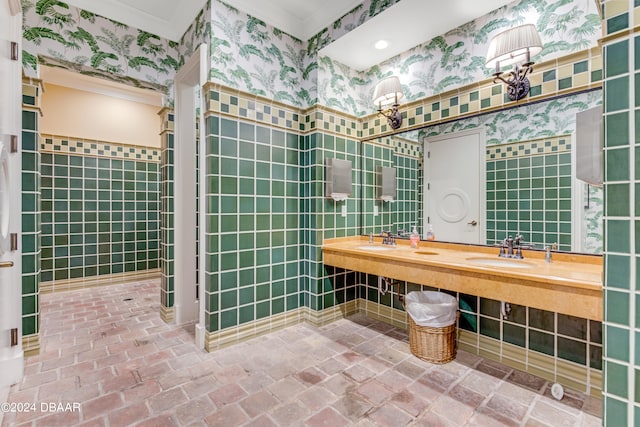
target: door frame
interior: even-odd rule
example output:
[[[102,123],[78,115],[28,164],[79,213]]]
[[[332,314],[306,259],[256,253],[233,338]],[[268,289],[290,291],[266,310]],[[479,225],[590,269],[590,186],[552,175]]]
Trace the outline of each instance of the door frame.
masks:
[[[3,78],[0,84],[3,95],[0,101],[0,130],[9,168],[9,224],[8,233],[18,235],[17,249],[13,250],[9,246],[7,251],[0,256],[0,260],[8,266],[0,268],[0,333],[0,398],[6,396],[7,387],[22,380],[24,372],[24,354],[22,344],[22,246],[20,237],[22,228],[22,77],[22,38],[22,13],[15,3],[0,0],[0,41],[2,41],[2,61],[0,74]],[[10,60],[10,45],[7,41],[15,41],[18,45],[18,60]],[[17,343],[11,346],[10,334],[12,329],[17,329]],[[11,135],[15,135],[17,143],[15,151],[11,149]],[[0,423],[3,416],[0,412]]]
[[[423,164],[423,235],[426,235],[427,229],[427,225],[428,209],[430,194],[427,189],[427,185],[429,180],[429,174],[427,168],[428,162],[432,160],[427,158],[429,151],[429,144],[435,142],[439,142],[450,139],[472,135],[478,135],[479,142],[478,149],[479,166],[478,177],[479,186],[478,209],[478,226],[479,244],[486,244],[486,131],[484,127],[477,127],[472,129],[442,134],[435,136],[424,137],[422,146],[424,159]],[[435,230],[436,238],[438,237],[437,230]]]
[[[200,348],[204,348],[205,325],[204,280],[205,229],[206,149],[206,137],[204,121],[204,96],[196,97],[196,91],[201,91],[208,79],[209,69],[207,44],[201,44],[175,75],[174,82],[175,105],[174,172],[174,252],[175,272],[174,287],[175,296],[174,303],[176,324],[183,324],[197,321],[196,330],[196,343]],[[196,199],[196,169],[199,174],[199,251],[199,280],[198,295],[196,295],[196,229],[195,225]],[[196,129],[196,106],[198,107],[199,123],[199,164],[196,165]]]

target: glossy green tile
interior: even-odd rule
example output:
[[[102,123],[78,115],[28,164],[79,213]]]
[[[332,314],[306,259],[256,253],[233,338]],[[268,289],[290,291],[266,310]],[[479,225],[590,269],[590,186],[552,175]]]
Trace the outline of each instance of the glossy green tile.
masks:
[[[626,76],[612,79],[605,82],[605,111],[609,112],[613,112],[630,108],[629,107],[629,78]]]
[[[619,360],[624,362],[628,362],[630,353],[629,340],[629,332],[628,330],[611,325],[606,325],[604,339],[604,348],[606,353],[606,357]]]
[[[616,149],[606,150],[605,155],[605,163],[606,181],[625,181],[630,179],[630,154],[628,148],[618,148]]]
[[[557,337],[557,356],[563,359],[572,361],[581,365],[586,365],[587,361],[586,343],[562,337]]]
[[[606,20],[606,28],[607,34],[611,34],[625,29],[629,27],[629,18],[628,13],[625,13],[612,17]]]
[[[224,329],[232,327],[237,326],[238,322],[237,315],[238,317],[237,309],[231,309],[233,310],[222,311],[220,314],[220,329]]]
[[[528,308],[529,314],[529,326],[535,328],[540,329],[551,332],[555,331],[555,314],[549,311],[532,308]]]
[[[622,41],[604,46],[605,73],[607,78],[623,74],[628,72],[629,42],[627,39]]]
[[[607,220],[605,223],[608,238],[606,243],[606,249],[608,252],[629,253],[630,249],[630,231],[631,233],[630,221],[624,220]]]
[[[525,328],[514,325],[507,323],[503,323],[503,341],[522,347],[526,347],[526,330]]]
[[[529,330],[529,349],[543,353],[548,355],[555,356],[554,341],[554,335],[533,330]]]
[[[481,334],[496,339],[500,340],[500,323],[497,321],[486,317],[480,316],[480,327],[479,329]]]

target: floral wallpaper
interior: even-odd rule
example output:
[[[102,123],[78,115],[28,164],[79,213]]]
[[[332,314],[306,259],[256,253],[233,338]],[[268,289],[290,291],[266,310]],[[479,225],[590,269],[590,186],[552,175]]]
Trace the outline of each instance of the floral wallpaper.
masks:
[[[596,5],[592,0],[519,0],[424,43],[385,62],[359,73],[353,71],[329,58],[321,57],[319,63],[318,87],[324,89],[319,92],[319,102],[347,113],[361,116],[376,111],[370,100],[376,83],[382,78],[395,73],[402,82],[406,102],[427,97],[489,77],[492,71],[484,66],[486,53],[491,36],[508,28],[525,23],[534,23],[540,33],[545,48],[534,60],[538,62],[562,56],[594,46],[601,34],[601,24]]]
[[[209,41],[211,37],[211,0],[208,0],[203,9],[199,12],[194,21],[185,32],[181,38],[178,49],[179,51],[179,58],[178,63],[181,67],[189,57],[190,58],[196,48],[203,43],[209,44]]]
[[[211,8],[211,63],[210,80],[254,94],[263,96],[298,107],[306,108],[319,102],[319,95],[327,85],[318,86],[318,52],[321,48],[365,22],[400,0],[367,0],[321,31],[307,41],[302,41],[264,22],[218,0],[213,0]],[[352,90],[350,86],[342,84],[340,88]]]
[[[178,43],[154,35],[70,6],[58,0],[22,0],[24,13],[24,63],[26,75],[37,75],[37,61],[133,85],[167,91],[177,70],[201,42],[209,42],[211,61],[210,80],[251,93],[303,108],[319,103],[346,113],[361,116],[372,113],[374,108],[369,101],[375,84],[380,78],[392,74],[400,75],[407,101],[419,99],[487,77],[491,72],[484,67],[484,57],[491,35],[508,27],[526,22],[535,22],[545,43],[545,49],[536,60],[545,60],[594,46],[600,31],[600,22],[595,3],[590,0],[520,0],[431,40],[368,70],[359,72],[319,54],[320,49],[395,4],[400,0],[367,0],[306,41],[302,41],[218,0],[210,0]]]
[[[179,65],[178,43],[167,40],[155,35],[71,6],[58,0],[22,0],[23,12],[23,67],[27,76],[38,76],[38,62],[48,65],[62,67],[79,72],[122,82],[131,85],[165,91]]]
[[[315,102],[315,96],[311,94],[309,87],[304,84],[305,76],[308,71],[304,69],[305,46],[303,42],[268,25],[262,21],[216,0],[212,1],[211,43],[211,61],[210,80],[254,94],[268,97],[281,102],[300,107],[305,107]]]

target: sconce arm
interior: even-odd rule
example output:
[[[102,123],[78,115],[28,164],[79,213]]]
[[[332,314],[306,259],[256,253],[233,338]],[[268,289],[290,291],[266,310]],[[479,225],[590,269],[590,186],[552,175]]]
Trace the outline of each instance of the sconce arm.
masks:
[[[526,77],[533,69],[531,62],[527,62],[521,66],[517,64],[514,65],[514,69],[507,73],[507,77],[506,79],[502,76],[503,72],[497,72],[493,74],[494,78],[493,82],[496,83],[500,80],[507,85],[507,94],[512,101],[516,101],[522,99],[529,93],[530,83]]]
[[[378,114],[387,118],[388,123],[390,127],[394,130],[396,130],[401,127],[402,123],[402,115],[398,109],[399,104],[393,104],[390,108],[386,109],[379,109]]]

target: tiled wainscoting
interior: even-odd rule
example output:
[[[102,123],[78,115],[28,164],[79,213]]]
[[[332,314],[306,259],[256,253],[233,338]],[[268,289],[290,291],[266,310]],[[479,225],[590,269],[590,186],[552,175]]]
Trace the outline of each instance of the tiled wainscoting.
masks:
[[[41,198],[40,175],[39,130],[39,118],[41,113],[39,105],[41,90],[40,81],[26,80],[23,84],[22,133],[22,302],[22,344],[24,352],[28,355],[37,353],[40,347],[39,334],[39,304],[41,241]]]
[[[526,236],[527,243],[534,244],[539,248],[556,243],[559,250],[570,251],[572,247],[572,178],[571,153],[572,139],[571,135],[566,135],[505,144],[487,146],[486,171],[486,184],[487,244],[493,244],[501,241],[509,235],[518,232]]]
[[[97,276],[118,275],[159,269],[159,172],[160,150],[58,136],[41,135],[42,227],[41,290],[44,291],[86,286],[85,280]]]

